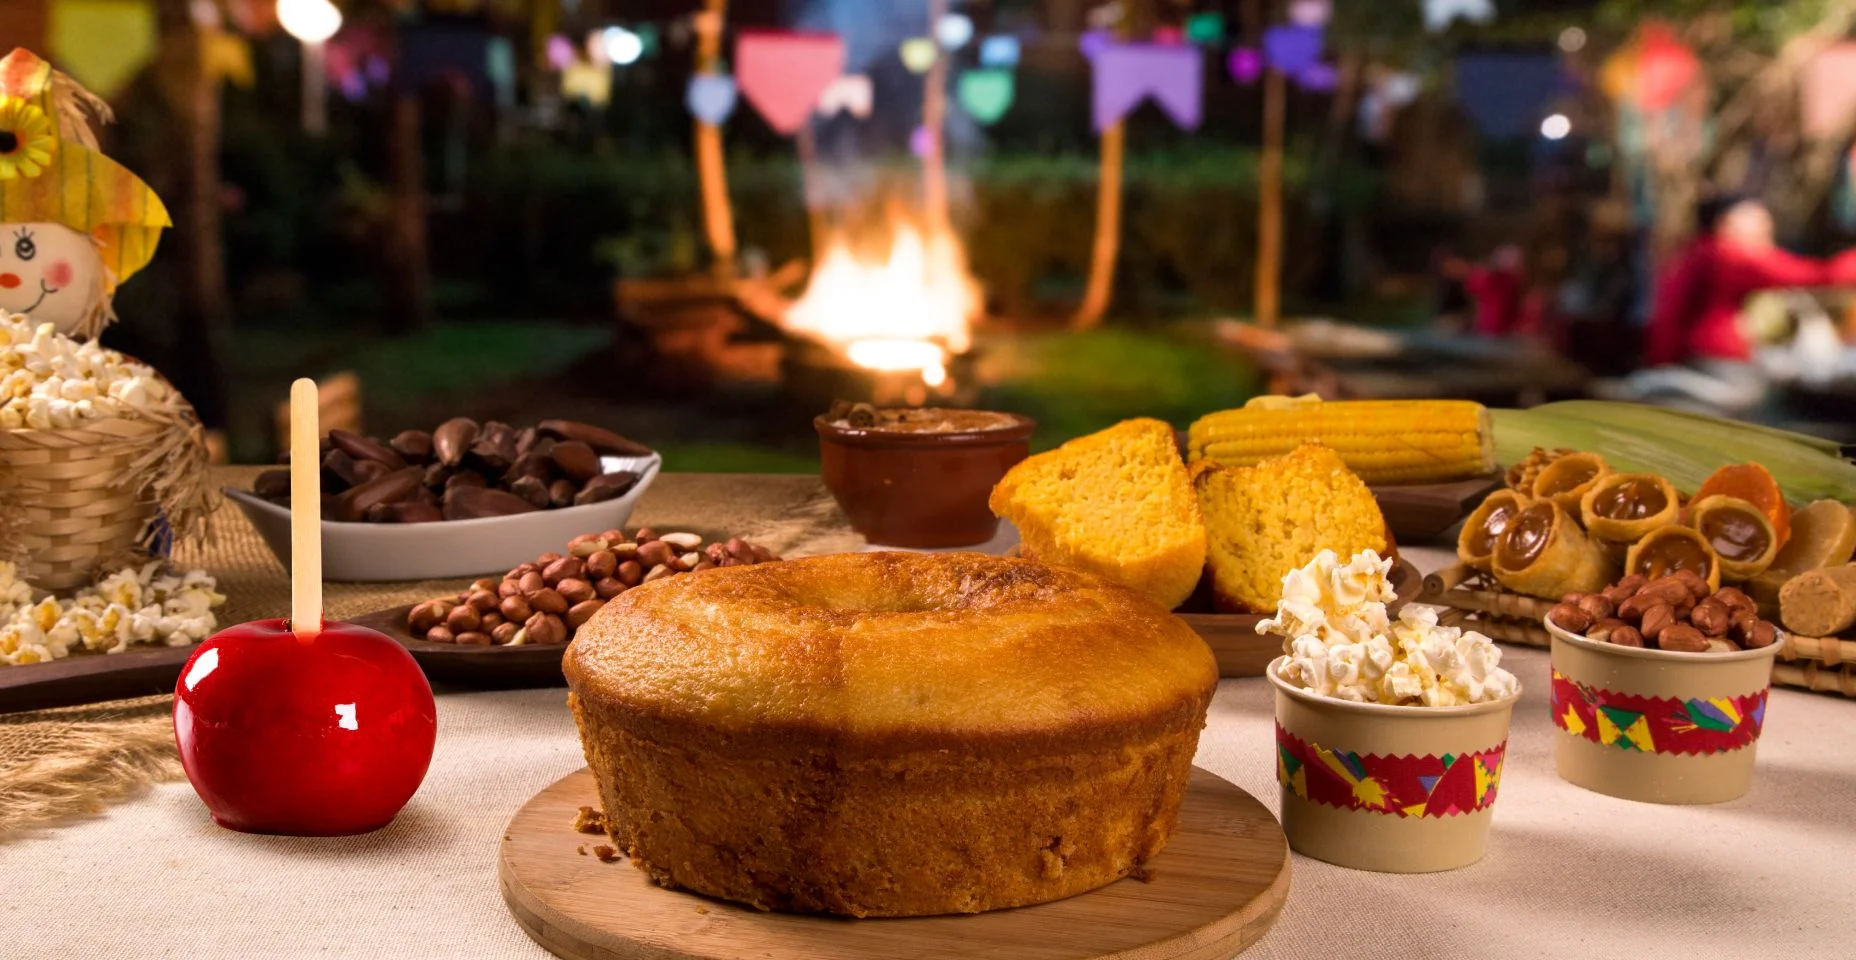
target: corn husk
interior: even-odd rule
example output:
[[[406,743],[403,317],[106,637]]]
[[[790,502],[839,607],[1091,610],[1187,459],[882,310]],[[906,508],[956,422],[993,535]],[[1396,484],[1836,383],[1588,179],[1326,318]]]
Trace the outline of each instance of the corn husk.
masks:
[[[1693,493],[1716,469],[1732,464],[1755,462],[1765,467],[1779,483],[1788,500],[1801,503],[1824,498],[1856,503],[1856,465],[1843,458],[1836,442],[1767,427],[1644,405],[1596,401],[1567,401],[1524,410],[1493,409],[1496,454],[1502,463],[1523,462],[1535,448],[1568,448],[1599,454],[1618,472],[1660,474],[1681,490]]]

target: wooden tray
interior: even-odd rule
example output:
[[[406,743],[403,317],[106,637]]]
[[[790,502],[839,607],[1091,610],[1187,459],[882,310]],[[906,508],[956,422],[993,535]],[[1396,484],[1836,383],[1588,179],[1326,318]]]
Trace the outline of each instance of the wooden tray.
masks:
[[[1290,874],[1287,840],[1269,811],[1251,795],[1207,772],[1196,768],[1182,806],[1178,833],[1150,864],[1151,882],[1126,879],[1081,896],[1035,906],[963,916],[854,920],[764,912],[657,886],[627,862],[607,863],[575,851],[604,842],[571,828],[578,807],[600,804],[591,774],[584,769],[550,785],[516,813],[504,831],[498,875],[505,902],[523,930],[545,949],[570,960],[865,960],[882,957],[947,960],[999,957],[1017,960],[1171,960],[1210,960],[1231,957],[1262,937],[1274,921],[1288,894]]]
[[[1499,471],[1478,477],[1442,483],[1369,486],[1397,542],[1414,544],[1434,539],[1471,513],[1490,492],[1504,485],[1504,474]],[[1190,460],[1188,431],[1175,431],[1181,457]]]
[[[538,646],[463,646],[414,639],[405,627],[411,604],[353,618],[351,622],[378,630],[405,645],[431,681],[480,688],[519,688],[561,686],[565,683],[560,667],[566,645]],[[1194,605],[1208,610],[1209,599],[1197,596],[1176,614],[1204,638],[1218,660],[1221,676],[1228,678],[1261,676],[1270,661],[1281,654],[1281,638],[1257,634],[1256,626],[1265,616],[1192,612]],[[1423,579],[1411,562],[1402,559],[1395,565],[1391,579],[1398,599],[1391,606],[1392,612],[1418,597]]]
[[[1480,477],[1446,483],[1385,486],[1374,486],[1370,488],[1394,537],[1399,543],[1414,544],[1434,540],[1472,512],[1488,494],[1504,484],[1503,474],[1490,474]]]
[[[1546,649],[1550,647],[1550,636],[1540,622],[1555,604],[1502,590],[1483,575],[1459,563],[1426,577],[1416,602],[1448,608],[1439,622],[1477,631],[1497,641]],[[1774,684],[1856,698],[1856,639],[1798,637],[1787,632],[1773,669]]]
[[[192,655],[194,645],[178,647],[133,648],[117,654],[77,654],[50,662],[26,665],[0,666],[0,714],[100,702],[158,694],[172,694],[185,661]]]
[[[511,689],[565,686],[561,665],[567,644],[506,646],[483,646],[436,643],[414,638],[407,629],[407,619],[413,606],[409,604],[352,618],[350,622],[376,630],[398,641],[407,648],[432,683],[447,683],[482,689]]]

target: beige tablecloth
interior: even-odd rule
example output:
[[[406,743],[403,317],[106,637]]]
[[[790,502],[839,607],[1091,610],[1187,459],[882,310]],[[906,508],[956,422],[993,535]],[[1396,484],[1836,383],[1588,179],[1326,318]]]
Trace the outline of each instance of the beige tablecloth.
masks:
[[[1290,898],[1275,927],[1246,957],[1625,958],[1805,958],[1853,956],[1846,930],[1856,911],[1856,735],[1856,703],[1825,695],[1773,690],[1752,793],[1734,803],[1694,808],[1651,806],[1595,795],[1560,781],[1553,772],[1545,653],[1510,647],[1506,661],[1528,688],[1515,716],[1489,856],[1469,869],[1423,877],[1354,872],[1296,856]],[[237,834],[215,827],[186,783],[165,784],[90,819],[71,821],[0,843],[0,958],[59,960],[82,957],[295,958],[546,958],[509,918],[497,890],[495,862],[502,828],[512,813],[538,790],[583,764],[562,690],[442,695],[437,755],[421,791],[391,827],[370,836],[336,840],[288,839]],[[1221,683],[1197,761],[1276,808],[1271,693],[1260,678]],[[1440,557],[1413,549],[1422,567]]]

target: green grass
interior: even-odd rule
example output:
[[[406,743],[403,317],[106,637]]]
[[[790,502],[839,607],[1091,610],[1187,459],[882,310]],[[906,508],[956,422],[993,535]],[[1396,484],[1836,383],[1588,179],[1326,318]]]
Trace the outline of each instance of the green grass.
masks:
[[[1254,366],[1218,350],[1192,324],[1178,324],[1155,329],[1107,328],[1084,332],[1056,332],[1015,336],[985,344],[989,379],[998,381],[985,395],[985,406],[1023,413],[1040,421],[1033,448],[1045,449],[1132,417],[1155,417],[1182,429],[1203,413],[1240,405],[1260,391],[1261,376]]]

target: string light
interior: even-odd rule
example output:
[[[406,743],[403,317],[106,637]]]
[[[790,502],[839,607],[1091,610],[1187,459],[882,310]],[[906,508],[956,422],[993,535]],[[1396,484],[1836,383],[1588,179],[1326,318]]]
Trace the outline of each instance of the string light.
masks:
[[[1556,113],[1544,118],[1540,126],[1541,135],[1547,139],[1553,141],[1562,140],[1570,134],[1572,126],[1570,118],[1564,114]]]
[[[278,22],[289,35],[305,44],[321,44],[330,39],[341,27],[343,18],[339,10],[328,0],[277,0],[276,11]]]

